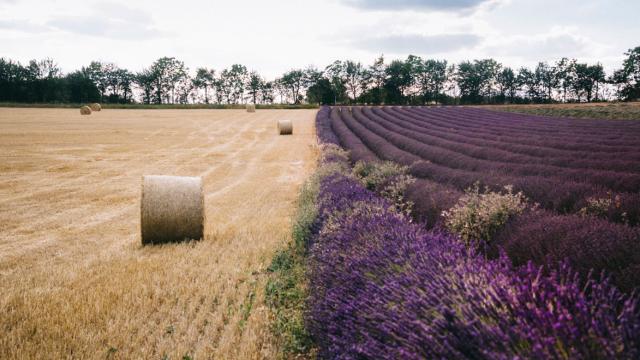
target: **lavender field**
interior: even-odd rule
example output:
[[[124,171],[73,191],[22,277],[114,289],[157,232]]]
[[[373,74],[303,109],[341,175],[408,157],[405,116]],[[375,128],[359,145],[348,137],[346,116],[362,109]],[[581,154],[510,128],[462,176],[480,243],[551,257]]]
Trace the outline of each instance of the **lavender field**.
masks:
[[[419,180],[408,190],[408,198],[415,203],[414,216],[429,228],[440,227],[442,220],[441,213],[454,205],[465,189],[475,184],[495,190],[511,184],[515,191],[521,191],[537,209],[521,215],[496,234],[496,239],[490,244],[494,255],[502,246],[514,262],[522,264],[529,260],[541,264],[547,261],[557,262],[567,257],[573,267],[586,275],[592,268],[597,274],[606,269],[617,285],[626,291],[640,285],[640,233],[637,227],[640,217],[640,121],[574,120],[505,113],[469,108],[352,107],[331,109],[327,120],[342,146],[352,151],[353,161],[390,160],[409,167],[409,172]],[[589,217],[583,214],[593,208],[593,204],[599,204]]]
[[[638,358],[640,354],[640,308],[636,291],[640,283],[640,121],[578,120],[503,113],[471,108],[369,107],[325,107],[320,110],[316,119],[318,136],[325,149],[322,172],[317,198],[318,213],[309,242],[309,271],[310,291],[308,325],[323,358],[576,358]],[[452,225],[451,215],[470,208],[464,199],[518,199],[518,209],[476,239]],[[385,180],[384,191],[358,178],[364,163],[375,164],[388,161],[405,166],[403,200],[413,205],[409,214],[399,210],[388,190],[398,188],[397,174]],[[336,145],[348,150],[348,155],[336,156]],[[479,205],[472,217],[482,217]]]

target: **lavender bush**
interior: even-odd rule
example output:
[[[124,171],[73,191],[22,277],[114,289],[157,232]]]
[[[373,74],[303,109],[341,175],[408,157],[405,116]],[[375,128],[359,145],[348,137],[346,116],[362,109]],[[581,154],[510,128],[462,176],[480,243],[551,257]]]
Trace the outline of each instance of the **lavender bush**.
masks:
[[[483,246],[490,241],[492,236],[503,227],[509,219],[523,212],[527,207],[527,201],[522,193],[513,193],[513,189],[508,186],[501,192],[480,191],[478,184],[467,190],[455,206],[448,210],[443,211],[442,215],[445,220],[445,226],[451,233],[459,235],[467,245]]]
[[[497,256],[500,247],[504,248],[508,255],[515,265],[523,265],[530,261],[540,265],[555,264],[566,259],[572,267],[585,277],[592,271],[598,274],[604,271],[611,275],[613,282],[622,290],[629,292],[640,286],[640,229],[619,224],[615,224],[602,219],[572,215],[560,215],[538,210],[529,212],[513,219],[492,238],[495,246],[491,255]]]

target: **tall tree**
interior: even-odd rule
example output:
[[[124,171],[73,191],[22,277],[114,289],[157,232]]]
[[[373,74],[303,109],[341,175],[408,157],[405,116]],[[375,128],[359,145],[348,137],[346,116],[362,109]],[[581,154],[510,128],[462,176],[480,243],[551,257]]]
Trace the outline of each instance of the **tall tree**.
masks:
[[[523,67],[518,71],[517,82],[522,86],[529,101],[538,101],[543,96],[543,92],[541,88],[540,80],[534,72],[524,67]]]
[[[274,102],[274,96],[275,98],[274,91],[275,91],[274,87],[274,83],[273,81],[269,81],[264,83],[262,88],[260,92],[260,102],[264,104],[270,104]]]
[[[154,87],[157,83],[156,76],[155,72],[151,69],[145,69],[135,74],[134,79],[134,83],[138,85],[142,92],[142,101],[147,104],[153,103],[154,99],[155,88]]]
[[[344,62],[343,68],[345,83],[352,102],[356,102],[359,96],[362,92],[366,90],[367,83],[370,77],[369,72],[364,68],[360,62],[356,62],[349,60]]]
[[[549,103],[553,101],[553,90],[557,87],[559,83],[557,73],[557,69],[551,66],[545,62],[539,62],[535,70],[535,75],[538,83],[541,87],[541,92]]]
[[[573,88],[579,102],[584,94],[585,99],[586,98],[587,102],[591,102],[595,91],[597,95],[598,87],[600,83],[605,81],[605,76],[603,67],[599,64],[593,65],[589,65],[585,63],[577,63],[575,67],[575,74],[576,78],[573,84]]]
[[[213,69],[209,69],[201,67],[196,70],[196,75],[192,81],[194,86],[196,90],[204,89],[204,100],[206,104],[209,104],[209,95],[208,90],[214,86],[215,72]]]
[[[217,83],[219,92],[222,92],[228,104],[237,104],[244,98],[245,86],[247,82],[248,74],[247,68],[243,65],[239,64],[234,64],[229,69],[225,69],[220,73],[220,77]]]
[[[135,75],[126,69],[119,69],[117,72],[118,86],[121,92],[122,92],[121,101],[125,103],[129,103],[133,94],[132,87],[132,83],[133,85],[135,79]]]
[[[108,83],[106,74],[102,63],[98,61],[92,61],[88,66],[81,69],[82,72],[95,83],[100,93],[100,101],[102,102],[107,90]]]
[[[569,59],[565,57],[560,60],[556,63],[556,81],[557,81],[562,93],[562,101],[566,103],[568,92],[573,88],[573,84],[575,81],[575,66],[577,61],[574,59]]]
[[[328,78],[324,76],[324,73],[312,67],[308,67],[305,72],[307,92],[307,100],[309,103],[320,104],[332,104],[336,102],[336,96],[333,90],[332,84]]]
[[[265,81],[256,71],[252,71],[249,75],[247,86],[248,92],[251,97],[252,104],[256,104],[258,101],[260,93],[263,89],[265,85]]]
[[[370,75],[370,80],[372,84],[371,95],[371,101],[374,103],[379,104],[385,101],[384,86],[386,79],[386,66],[384,58],[384,55],[382,55],[376,59],[372,65],[370,65],[368,70]]]
[[[295,69],[289,71],[282,75],[280,79],[280,83],[288,90],[292,100],[294,104],[299,104],[302,99],[301,92],[305,83],[306,79],[304,71],[299,69]]]
[[[421,92],[423,102],[434,101],[438,102],[442,90],[447,79],[447,61],[445,60],[440,61],[438,60],[429,59],[417,64],[415,68],[416,80]]]
[[[618,86],[618,96],[625,100],[636,100],[640,99],[640,46],[630,49],[625,53],[626,58],[623,62],[623,67],[620,69],[615,71],[612,77],[612,82]]]
[[[457,84],[460,90],[461,96],[463,101],[477,103],[483,102],[484,97],[488,97],[490,101],[495,83],[496,77],[500,69],[501,65],[492,59],[485,59],[481,60],[474,60],[473,62],[465,61],[459,64],[456,76]]]
[[[343,75],[344,71],[344,64],[340,61],[336,61],[329,65],[325,69],[325,75],[328,79],[331,85],[332,91],[334,95],[333,103],[336,104],[343,101],[343,100],[348,99],[347,92],[346,82]]]
[[[515,73],[512,68],[508,67],[504,67],[496,76],[496,83],[498,88],[499,94],[501,101],[505,101],[508,96],[509,102],[513,103],[517,92],[519,89],[519,85],[517,77]]]
[[[410,94],[410,90],[415,81],[413,64],[415,57],[410,56],[408,61],[396,60],[392,61],[386,69],[385,96],[388,101],[399,104],[406,104]]]
[[[76,71],[66,75],[65,80],[67,84],[68,92],[68,101],[75,103],[83,103],[100,101],[100,93],[94,82],[81,71]]]
[[[176,86],[180,83],[187,81],[188,77],[187,69],[182,61],[180,61],[173,57],[162,57],[154,62],[151,66],[150,70],[154,74],[155,100],[156,103],[174,103]]]

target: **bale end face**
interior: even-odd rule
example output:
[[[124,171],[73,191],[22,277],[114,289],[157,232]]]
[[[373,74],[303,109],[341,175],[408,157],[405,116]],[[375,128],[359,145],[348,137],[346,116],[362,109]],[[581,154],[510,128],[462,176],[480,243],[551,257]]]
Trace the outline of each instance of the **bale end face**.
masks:
[[[90,109],[93,111],[101,111],[101,105],[98,103],[93,103],[89,105]]]
[[[279,120],[278,123],[278,131],[280,135],[292,135],[293,131],[293,127],[292,122],[291,120]]]
[[[255,104],[247,104],[246,109],[247,112],[252,113],[256,112],[256,109]]]
[[[92,111],[90,107],[86,106],[82,106],[80,109],[81,116],[82,115],[91,115]]]
[[[141,240],[143,245],[168,243],[189,240],[199,240],[203,238],[205,217],[202,179],[198,177],[151,176],[144,176],[142,183],[141,214]]]

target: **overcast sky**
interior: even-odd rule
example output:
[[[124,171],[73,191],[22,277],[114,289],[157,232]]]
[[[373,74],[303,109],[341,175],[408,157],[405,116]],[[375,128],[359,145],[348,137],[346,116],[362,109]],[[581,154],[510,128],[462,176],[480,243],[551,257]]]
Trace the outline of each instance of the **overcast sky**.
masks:
[[[298,0],[235,0],[231,1],[205,0],[167,1],[163,0],[109,1],[63,0],[0,0],[0,56],[24,62],[34,58],[53,57],[66,72],[77,69],[93,60],[108,61],[135,71],[142,69],[161,56],[174,56],[184,61],[191,70],[203,66],[219,69],[239,62],[272,78],[293,67],[324,66],[337,59],[354,59],[369,65],[381,53],[388,59],[405,57],[410,54],[449,60],[455,62],[468,59],[492,57],[508,66],[533,66],[538,61],[554,61],[562,56],[575,57],[582,61],[601,62],[608,71],[620,66],[625,50],[640,45],[640,1],[634,0],[343,0],[308,1]]]

